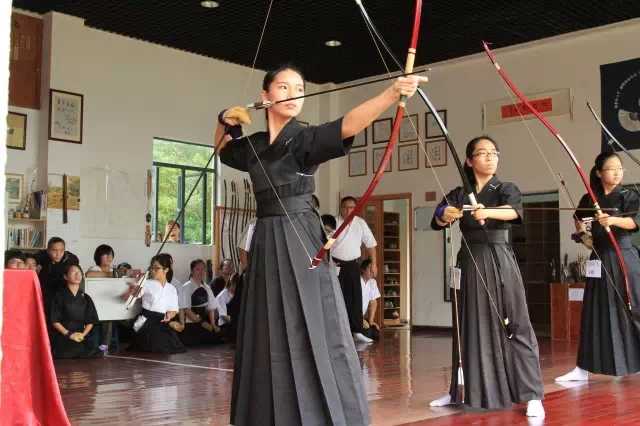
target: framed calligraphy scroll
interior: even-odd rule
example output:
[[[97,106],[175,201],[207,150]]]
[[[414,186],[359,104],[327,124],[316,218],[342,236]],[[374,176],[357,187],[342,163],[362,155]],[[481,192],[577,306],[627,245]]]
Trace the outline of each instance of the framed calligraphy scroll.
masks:
[[[83,123],[83,95],[79,94],[51,89],[50,92],[49,115],[49,140],[63,141],[80,144],[82,143]]]

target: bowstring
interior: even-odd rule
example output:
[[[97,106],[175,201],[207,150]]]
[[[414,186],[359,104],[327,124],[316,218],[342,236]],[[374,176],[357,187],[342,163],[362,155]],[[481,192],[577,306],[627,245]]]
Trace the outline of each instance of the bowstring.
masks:
[[[263,164],[251,138],[248,134],[246,138],[251,149],[264,175],[280,206],[284,212],[289,222],[292,227],[297,238],[304,250],[310,262],[312,261],[312,257],[301,236],[297,228],[285,206]],[[272,8],[274,0],[270,0],[265,19],[262,28],[257,47],[252,63],[251,69],[244,88],[243,99],[247,98],[249,84],[253,76],[267,26]]]
[[[418,144],[426,158],[432,173],[439,189],[442,193],[444,199],[448,205],[451,205],[447,197],[447,193],[436,171],[429,154],[426,150],[424,140],[421,136],[415,123],[411,118],[410,109],[408,103],[405,109],[406,118],[410,123],[418,139]],[[461,239],[470,257],[482,284],[486,291],[488,299],[502,327],[505,327],[502,316],[495,300],[489,289],[488,285],[484,277],[474,256],[470,246],[464,234],[460,232]],[[391,56],[393,56],[383,38],[376,28],[371,28],[372,23],[369,22],[368,16],[364,16],[364,11],[360,10],[371,38],[376,48],[388,75],[392,74],[376,40],[376,36],[380,41],[383,46]],[[451,227],[452,233],[452,239],[454,227]],[[437,110],[434,109],[434,114],[437,114]]]

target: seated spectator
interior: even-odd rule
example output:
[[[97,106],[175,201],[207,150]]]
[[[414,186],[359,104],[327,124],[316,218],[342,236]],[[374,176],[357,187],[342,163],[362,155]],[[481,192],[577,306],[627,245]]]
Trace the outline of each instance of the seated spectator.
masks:
[[[168,279],[169,283],[175,287],[178,294],[180,294],[181,289],[182,287],[182,283],[178,280],[175,277],[174,270],[173,272],[173,267],[174,261],[172,256],[168,253],[161,253],[157,256],[167,261],[171,266],[171,270],[169,274],[168,275]]]
[[[30,253],[25,253],[24,258],[25,269],[31,270],[36,272],[37,273],[39,269],[39,266],[35,255]]]
[[[138,296],[142,298],[142,310],[136,319],[133,326],[134,334],[130,350],[161,353],[178,353],[187,351],[178,337],[176,330],[182,331],[181,324],[175,320],[179,310],[179,306],[177,290],[169,283],[173,274],[170,256],[161,254],[152,258],[150,269],[151,279],[146,280],[143,287]],[[136,287],[131,287],[130,293],[134,292]]]
[[[5,269],[25,269],[24,259],[24,255],[20,251],[16,250],[6,250],[5,253],[5,264],[4,262]]]
[[[238,274],[234,273],[224,289],[216,297],[219,308],[218,312],[219,316],[218,323],[222,330],[222,334],[227,341],[235,342],[237,322],[240,308],[240,303],[241,297],[240,293],[242,286],[242,277]]]
[[[132,270],[132,266],[129,263],[123,262],[119,264],[118,263],[117,270],[118,277],[128,277],[131,270]]]
[[[59,290],[65,288],[64,272],[67,265],[79,265],[79,260],[74,254],[65,250],[66,246],[64,240],[59,237],[52,237],[47,244],[47,249],[39,252],[36,256],[37,262],[40,267],[38,275],[42,291],[45,311],[48,315],[50,305],[53,298]]]
[[[226,287],[232,276],[235,272],[233,262],[229,259],[225,259],[221,262],[217,277],[212,281],[211,286],[214,296],[217,297],[220,292]]]
[[[370,339],[377,340],[379,339],[380,327],[375,321],[377,306],[377,299],[381,297],[377,283],[373,276],[371,259],[365,259],[360,265],[361,273],[362,299],[363,327],[363,334]]]
[[[332,235],[335,230],[336,230],[337,224],[335,217],[332,215],[326,214],[321,215],[321,220],[327,235],[328,236]]]
[[[219,308],[219,318],[218,323],[221,327],[231,322],[231,318],[229,314],[227,309],[227,305],[231,302],[234,297],[235,291],[235,279],[230,279],[226,286],[216,297]]]
[[[210,287],[204,283],[204,278],[206,266],[204,260],[198,259],[191,262],[190,268],[191,272],[190,276],[190,280],[183,285],[180,294],[180,323],[184,326],[184,330],[178,334],[184,345],[209,344],[221,342],[219,335],[220,331],[216,321],[219,307]]]
[[[110,245],[102,244],[95,249],[93,258],[95,263],[95,265],[89,268],[86,274],[86,277],[91,278],[113,278],[118,276],[116,270],[113,266],[113,260],[115,256],[114,250]],[[107,354],[113,334],[113,329],[114,325],[113,321],[101,321],[99,325],[100,333],[100,342],[99,349]]]
[[[181,243],[181,234],[180,236],[181,231],[180,224],[171,220],[167,222],[165,229],[165,238],[167,234],[168,236],[166,242],[174,242]]]
[[[113,260],[115,256],[114,250],[110,245],[102,244],[95,249],[93,258],[96,265],[90,267],[87,271],[86,277],[116,277],[116,272],[113,266]]]
[[[93,342],[93,339],[87,338],[98,321],[98,316],[92,299],[79,288],[83,278],[82,269],[76,264],[67,264],[63,273],[63,277],[65,281],[65,287],[59,290],[53,298],[50,311],[50,321],[54,330],[52,337],[52,350],[54,358],[77,358],[100,357],[101,353]]]

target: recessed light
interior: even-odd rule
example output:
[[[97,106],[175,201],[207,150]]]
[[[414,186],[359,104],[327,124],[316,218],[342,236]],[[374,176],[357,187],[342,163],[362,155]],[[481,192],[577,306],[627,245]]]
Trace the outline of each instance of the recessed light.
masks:
[[[210,0],[204,0],[200,2],[200,4],[201,6],[207,8],[215,8],[219,7],[219,2]]]
[[[338,47],[342,45],[342,42],[338,40],[327,40],[325,43],[326,46],[331,47]]]

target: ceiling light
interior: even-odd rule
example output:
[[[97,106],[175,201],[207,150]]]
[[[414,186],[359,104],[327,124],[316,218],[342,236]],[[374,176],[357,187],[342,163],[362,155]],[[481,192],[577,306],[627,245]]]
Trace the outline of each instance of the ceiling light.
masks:
[[[325,43],[326,46],[331,47],[338,47],[342,45],[342,42],[338,40],[327,40]]]
[[[201,6],[207,8],[215,8],[219,7],[219,2],[210,0],[204,0],[200,2],[200,4]]]

